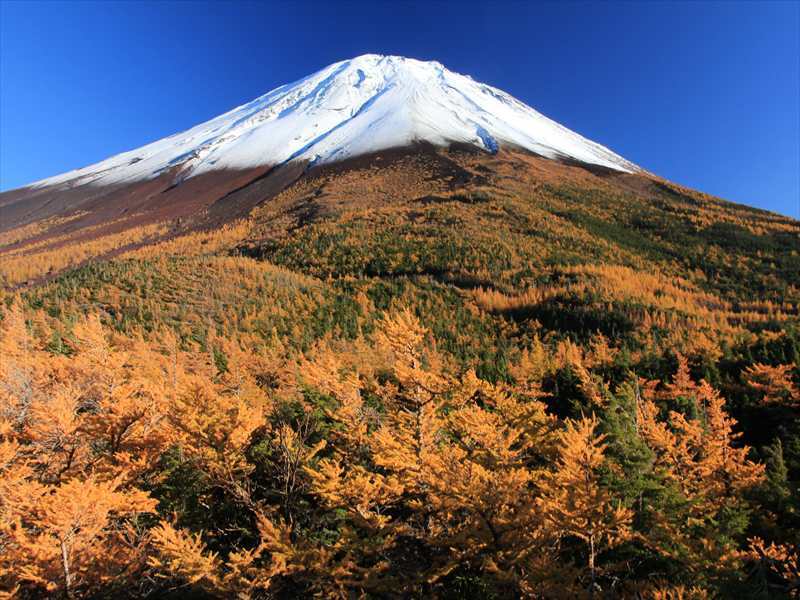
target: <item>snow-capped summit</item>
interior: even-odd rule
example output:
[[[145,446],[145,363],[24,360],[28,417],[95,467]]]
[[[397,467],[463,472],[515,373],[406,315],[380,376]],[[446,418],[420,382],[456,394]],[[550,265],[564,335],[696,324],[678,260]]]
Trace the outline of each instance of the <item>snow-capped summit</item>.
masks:
[[[264,165],[275,166],[294,160],[324,163],[423,141],[442,146],[455,142],[468,143],[494,153],[502,146],[523,148],[550,158],[568,158],[631,173],[639,168],[616,154],[549,119],[504,92],[446,69],[442,64],[394,56],[368,54],[331,65],[294,83],[283,85],[246,104],[191,129],[81,169],[35,183],[36,187],[65,184],[69,187],[84,184],[106,185],[149,179],[174,169],[177,182],[212,170],[249,168]]]

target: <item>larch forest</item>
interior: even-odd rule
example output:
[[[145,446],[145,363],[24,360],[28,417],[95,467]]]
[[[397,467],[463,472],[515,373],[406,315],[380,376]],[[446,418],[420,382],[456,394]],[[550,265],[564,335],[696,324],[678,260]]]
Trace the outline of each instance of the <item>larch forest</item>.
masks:
[[[38,220],[0,232],[0,598],[621,598],[667,600],[798,597],[800,587],[800,222],[721,200],[646,174],[625,174],[508,150],[493,154],[454,147],[401,153],[311,170],[267,198],[259,196],[229,220],[144,219],[135,211],[92,224],[81,210]]]

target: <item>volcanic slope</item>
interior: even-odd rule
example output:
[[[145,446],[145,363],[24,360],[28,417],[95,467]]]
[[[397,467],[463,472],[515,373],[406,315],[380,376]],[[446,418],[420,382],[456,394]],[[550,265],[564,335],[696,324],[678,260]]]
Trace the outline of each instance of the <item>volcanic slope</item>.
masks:
[[[401,148],[471,146],[492,154],[502,150],[522,149],[548,158],[577,162],[624,172],[639,172],[636,166],[606,148],[567,129],[500,90],[448,70],[440,64],[392,56],[366,55],[334,64],[296,82],[278,88],[257,99],[191,129],[110,158],[99,163],[0,194],[0,233],[14,241],[52,239],[84,230],[90,236],[117,234],[133,227],[161,224],[160,233],[178,228],[209,227],[244,216],[253,206],[271,197],[313,167]]]

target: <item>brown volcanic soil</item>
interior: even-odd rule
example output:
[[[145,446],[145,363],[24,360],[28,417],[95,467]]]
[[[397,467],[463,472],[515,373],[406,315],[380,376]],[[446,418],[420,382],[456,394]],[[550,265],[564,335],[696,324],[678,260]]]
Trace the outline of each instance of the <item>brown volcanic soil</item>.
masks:
[[[219,198],[250,183],[264,174],[269,168],[262,167],[244,171],[217,171],[189,179],[178,185],[172,184],[175,174],[171,172],[147,181],[135,182],[127,185],[101,186],[84,185],[70,189],[59,187],[32,190],[25,188],[0,194],[0,232],[5,231],[47,218],[61,217],[80,212],[87,213],[84,217],[71,223],[72,230],[93,226],[133,215],[143,215],[130,225],[191,217],[196,215]],[[64,231],[51,230],[51,234],[56,235]]]

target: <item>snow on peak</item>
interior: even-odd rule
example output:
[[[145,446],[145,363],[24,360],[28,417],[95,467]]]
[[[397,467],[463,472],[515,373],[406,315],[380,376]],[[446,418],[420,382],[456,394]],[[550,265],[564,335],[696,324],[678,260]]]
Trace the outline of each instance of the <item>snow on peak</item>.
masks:
[[[175,167],[178,181],[216,169],[238,169],[267,165],[279,165],[295,159],[323,163],[422,141],[441,146],[460,141],[494,152],[505,145],[527,149],[550,158],[569,158],[632,173],[639,168],[607,149],[550,120],[505,92],[450,71],[437,61],[426,62],[397,56],[366,54],[327,67],[294,83],[283,85],[250,102],[191,129],[78,170],[37,182],[36,187],[66,183],[70,186],[91,183],[102,185],[152,178]]]

